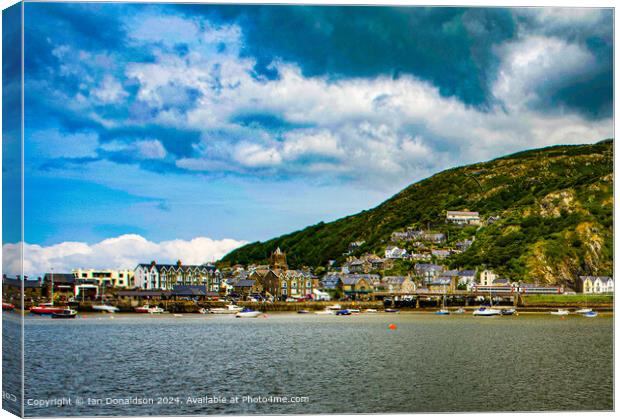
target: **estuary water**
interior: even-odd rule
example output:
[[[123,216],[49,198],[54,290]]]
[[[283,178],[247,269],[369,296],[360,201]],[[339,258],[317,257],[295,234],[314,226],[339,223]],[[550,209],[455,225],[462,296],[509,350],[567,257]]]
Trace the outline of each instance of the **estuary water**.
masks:
[[[592,410],[613,410],[613,317],[584,318],[576,316],[522,315],[517,317],[475,318],[470,315],[437,316],[432,314],[377,314],[342,316],[276,314],[254,319],[237,319],[231,316],[205,315],[163,316],[115,315],[92,315],[70,320],[26,316],[25,325],[25,412],[27,416],[126,415],[179,415],[414,412]]]

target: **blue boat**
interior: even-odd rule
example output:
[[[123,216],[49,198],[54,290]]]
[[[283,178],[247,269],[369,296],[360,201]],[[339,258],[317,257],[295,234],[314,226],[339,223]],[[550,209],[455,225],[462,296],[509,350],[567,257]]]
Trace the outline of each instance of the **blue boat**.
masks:
[[[345,309],[341,310],[338,310],[336,313],[336,315],[351,315],[351,312],[349,310]]]
[[[582,316],[585,317],[595,317],[599,314],[595,311],[588,311],[590,312],[583,313]]]

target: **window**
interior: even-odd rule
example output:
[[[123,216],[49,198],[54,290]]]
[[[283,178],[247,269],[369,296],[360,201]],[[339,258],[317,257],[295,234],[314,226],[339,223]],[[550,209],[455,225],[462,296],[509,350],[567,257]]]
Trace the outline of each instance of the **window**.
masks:
[[[286,282],[282,282],[282,288],[285,289],[287,288],[287,283]]]

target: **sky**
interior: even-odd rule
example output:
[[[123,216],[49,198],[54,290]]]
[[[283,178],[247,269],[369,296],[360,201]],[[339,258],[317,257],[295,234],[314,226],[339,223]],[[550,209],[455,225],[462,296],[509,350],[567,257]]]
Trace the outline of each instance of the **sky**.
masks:
[[[25,7],[25,241],[31,251],[25,267],[32,274],[50,267],[127,267],[139,260],[204,262],[217,259],[241,244],[272,237],[374,207],[408,185],[445,169],[547,145],[592,143],[613,136],[612,9],[251,6],[27,3]],[[16,83],[19,67],[3,59],[4,90]],[[5,143],[19,136],[18,126],[5,122]],[[13,29],[4,22],[3,38]]]

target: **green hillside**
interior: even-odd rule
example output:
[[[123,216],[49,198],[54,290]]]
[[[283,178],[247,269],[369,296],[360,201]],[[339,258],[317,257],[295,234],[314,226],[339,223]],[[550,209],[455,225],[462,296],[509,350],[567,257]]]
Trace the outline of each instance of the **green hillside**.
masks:
[[[375,208],[328,223],[320,223],[292,233],[263,242],[251,243],[226,255],[220,263],[260,263],[266,261],[271,251],[278,246],[286,252],[291,266],[323,266],[331,259],[342,260],[350,242],[361,240],[366,241],[355,253],[375,252],[380,255],[390,242],[391,233],[412,226],[447,233],[449,245],[460,239],[475,236],[474,244],[464,253],[452,256],[443,262],[453,267],[472,268],[485,265],[510,278],[571,285],[578,274],[611,274],[613,253],[612,225],[613,215],[613,140],[606,140],[593,145],[559,146],[527,151],[486,162],[447,170],[410,186]],[[446,210],[477,210],[484,221],[490,216],[499,217],[496,222],[476,228],[447,225],[444,221]]]

